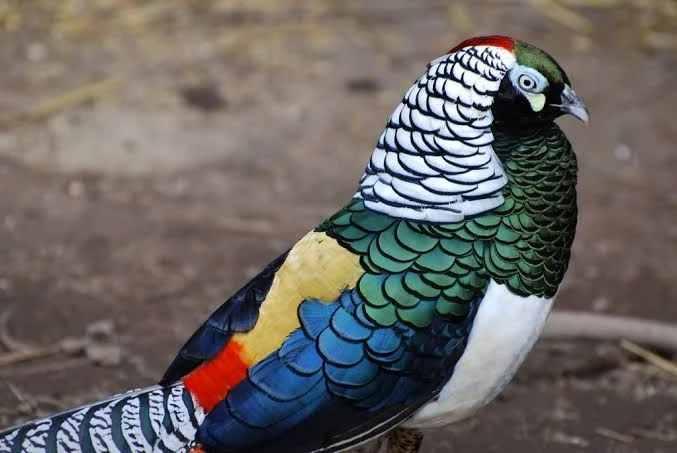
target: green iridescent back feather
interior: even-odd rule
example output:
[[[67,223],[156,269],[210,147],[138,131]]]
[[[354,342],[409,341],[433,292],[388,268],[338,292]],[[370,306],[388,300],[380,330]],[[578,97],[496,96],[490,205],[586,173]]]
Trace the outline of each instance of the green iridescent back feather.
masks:
[[[456,223],[436,224],[395,218],[368,210],[360,199],[356,199],[318,227],[354,253],[360,255],[365,274],[358,280],[357,288],[364,301],[367,315],[381,326],[391,326],[399,320],[417,327],[427,327],[435,315],[461,319],[469,312],[471,303],[481,298],[491,278],[520,296],[554,297],[568,265],[570,248],[574,237],[577,213],[575,188],[577,168],[575,156],[567,139],[555,124],[517,136],[499,130],[495,131],[494,149],[504,166],[508,182],[503,193],[505,200],[500,207]]]

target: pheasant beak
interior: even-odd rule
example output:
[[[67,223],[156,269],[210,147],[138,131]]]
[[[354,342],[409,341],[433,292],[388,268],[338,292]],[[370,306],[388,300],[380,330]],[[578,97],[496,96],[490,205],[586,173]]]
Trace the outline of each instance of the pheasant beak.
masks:
[[[572,115],[587,124],[590,120],[589,111],[585,105],[577,96],[574,90],[569,85],[565,85],[561,95],[561,104],[553,105],[559,108],[563,113]]]

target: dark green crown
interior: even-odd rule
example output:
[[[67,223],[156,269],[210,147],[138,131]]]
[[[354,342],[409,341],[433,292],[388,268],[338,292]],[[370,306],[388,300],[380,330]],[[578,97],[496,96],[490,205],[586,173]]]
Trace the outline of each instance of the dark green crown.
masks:
[[[514,52],[518,64],[536,69],[553,84],[570,84],[568,77],[559,64],[555,61],[553,57],[543,50],[523,41],[516,41]]]

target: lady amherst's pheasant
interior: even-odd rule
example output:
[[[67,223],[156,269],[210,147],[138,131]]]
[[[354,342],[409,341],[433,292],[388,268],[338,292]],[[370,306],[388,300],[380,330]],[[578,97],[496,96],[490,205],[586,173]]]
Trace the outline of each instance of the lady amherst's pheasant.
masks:
[[[576,158],[569,142],[554,120],[567,112],[587,123],[588,110],[576,96],[564,71],[547,53],[527,43],[502,36],[470,38],[430,63],[396,108],[379,139],[352,200],[270,264],[212,314],[183,347],[157,386],[131,392],[0,432],[0,452],[139,452],[290,453],[339,452],[389,433],[391,451],[416,452],[422,439],[421,430],[443,426],[470,416],[493,399],[510,380],[539,335],[566,270],[576,226]]]

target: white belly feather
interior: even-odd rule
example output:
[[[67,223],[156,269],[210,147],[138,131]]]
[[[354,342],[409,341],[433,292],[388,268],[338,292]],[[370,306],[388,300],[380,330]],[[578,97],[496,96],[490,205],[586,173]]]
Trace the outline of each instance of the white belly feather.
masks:
[[[540,334],[550,311],[554,298],[545,298],[533,296],[521,297],[510,292],[507,287],[492,280],[478,309],[465,351],[456,366],[452,377],[443,388],[438,398],[423,407],[402,425],[409,427],[432,428],[446,425],[469,417],[496,397],[514,375]]]

